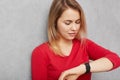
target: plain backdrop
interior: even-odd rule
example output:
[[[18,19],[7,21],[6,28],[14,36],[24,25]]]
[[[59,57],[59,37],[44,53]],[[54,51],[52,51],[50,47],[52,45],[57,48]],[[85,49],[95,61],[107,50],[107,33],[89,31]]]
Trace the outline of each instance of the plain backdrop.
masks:
[[[49,10],[52,0],[0,0],[0,80],[31,80],[31,53],[34,48],[40,44],[46,41],[47,41],[47,19]],[[115,52],[120,56],[120,6],[120,0],[76,0],[80,3],[84,10],[86,16],[88,31],[88,38],[89,38],[100,45]],[[120,68],[117,69],[109,72],[98,73],[94,73],[92,77],[92,80],[120,80]]]

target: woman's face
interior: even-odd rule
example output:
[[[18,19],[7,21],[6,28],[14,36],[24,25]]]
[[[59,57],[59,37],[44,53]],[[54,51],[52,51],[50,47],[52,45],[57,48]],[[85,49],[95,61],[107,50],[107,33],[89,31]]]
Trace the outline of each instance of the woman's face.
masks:
[[[60,35],[60,39],[69,40],[73,40],[76,36],[80,28],[80,15],[78,11],[70,8],[69,8],[63,12],[61,16],[58,20],[57,23],[57,28],[58,32]]]

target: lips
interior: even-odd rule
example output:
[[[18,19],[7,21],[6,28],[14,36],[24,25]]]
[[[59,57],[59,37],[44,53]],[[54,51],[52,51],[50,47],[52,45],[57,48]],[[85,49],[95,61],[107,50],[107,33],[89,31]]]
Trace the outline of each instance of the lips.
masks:
[[[70,36],[76,36],[76,33],[69,33]]]

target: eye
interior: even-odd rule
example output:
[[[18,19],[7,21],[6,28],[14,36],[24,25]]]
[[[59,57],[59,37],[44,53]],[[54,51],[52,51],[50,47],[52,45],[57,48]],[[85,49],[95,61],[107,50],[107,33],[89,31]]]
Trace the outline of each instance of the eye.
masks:
[[[70,25],[70,22],[65,22],[66,25]]]
[[[70,25],[71,23],[71,21],[66,21],[64,22],[66,25]]]
[[[80,19],[75,22],[76,24],[80,24]]]

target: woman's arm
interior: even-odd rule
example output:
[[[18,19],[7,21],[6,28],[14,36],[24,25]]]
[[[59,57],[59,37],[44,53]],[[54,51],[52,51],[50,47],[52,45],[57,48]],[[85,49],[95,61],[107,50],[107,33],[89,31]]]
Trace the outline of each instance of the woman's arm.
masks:
[[[112,69],[113,68],[113,64],[112,63],[109,59],[105,58],[100,58],[100,59],[93,61],[92,61],[88,64],[90,64],[90,72],[99,72],[108,71]],[[69,80],[75,80],[80,76],[84,74],[85,74],[86,70],[85,64],[82,64],[78,66],[67,70],[62,73],[59,78],[59,80],[66,80],[64,79]]]
[[[43,50],[39,50],[41,49],[37,48],[33,51],[32,56],[31,62],[32,76],[32,80],[47,80],[47,66],[48,62],[47,61],[47,56],[41,51],[45,51]]]
[[[113,63],[107,58],[100,58],[100,59],[93,61],[90,62],[90,68],[91,66],[90,72],[99,72],[108,71],[112,69],[113,67]]]
[[[86,50],[88,54],[90,59],[92,60],[94,60],[89,63],[91,68],[90,67],[90,72],[99,72],[108,71],[116,68],[120,66],[120,60],[119,56],[115,53],[108,50],[104,48],[89,40],[87,40],[87,45]],[[68,70],[64,71],[59,78],[59,80],[62,80],[68,78],[66,79],[71,80],[72,77],[73,79],[74,80],[78,78],[78,77],[84,74],[85,74],[86,70],[85,66],[86,65],[82,64],[81,65]]]
[[[86,50],[88,54],[89,58],[90,59],[94,61],[90,64],[92,64],[93,64],[93,66],[92,65],[91,66],[92,68],[94,66],[94,67],[97,67],[98,67],[98,66],[102,68],[102,66],[106,65],[107,63],[110,67],[108,69],[110,68],[113,69],[114,69],[120,66],[120,57],[115,53],[107,49],[106,49],[95,43],[90,40],[87,40],[86,44],[87,43],[86,47],[87,45]],[[97,66],[98,63],[96,62],[99,62],[99,65]],[[95,64],[97,65],[95,66],[94,65],[94,63]],[[111,68],[111,65],[113,67]]]

